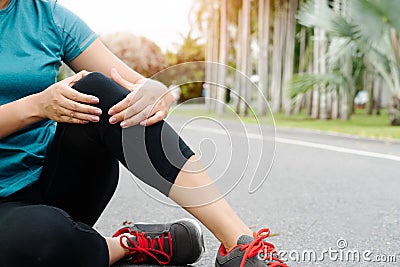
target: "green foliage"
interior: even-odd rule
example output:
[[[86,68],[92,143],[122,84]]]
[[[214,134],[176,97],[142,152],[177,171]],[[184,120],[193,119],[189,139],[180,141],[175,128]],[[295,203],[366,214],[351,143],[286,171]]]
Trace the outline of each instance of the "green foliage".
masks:
[[[356,27],[350,23],[343,17],[334,11],[323,1],[316,0],[312,0],[307,2],[301,7],[297,17],[299,21],[299,23],[307,27],[317,27],[326,30],[331,36],[341,37],[356,38],[358,34]]]
[[[383,79],[388,90],[395,96],[399,95],[400,85],[400,61],[398,53],[398,39],[397,35],[400,31],[400,8],[399,1],[387,0],[348,0],[344,2],[349,6],[343,14],[335,11],[327,5],[325,1],[311,0],[305,3],[301,8],[298,15],[299,22],[303,25],[309,27],[317,27],[323,29],[327,34],[329,38],[329,52],[327,56],[331,72],[330,74],[319,76],[296,76],[291,83],[293,88],[292,97],[308,90],[314,86],[326,83],[339,82],[337,71],[341,71],[343,76],[347,79],[349,88],[353,93],[357,90],[356,85],[363,84],[362,77],[365,69],[371,69],[376,71]],[[343,59],[348,59],[351,58],[352,66],[351,77],[346,76],[347,71],[339,67],[343,63]]]
[[[336,71],[338,72],[334,72],[323,74],[310,74],[312,73],[295,74],[291,81],[289,82],[290,94],[291,98],[296,98],[299,94],[303,94],[314,88],[316,86],[320,86],[325,87],[331,90],[338,90],[339,86],[349,87],[349,83],[347,78],[340,72]]]
[[[205,59],[205,45],[200,42],[200,38],[193,38],[191,31],[185,36],[181,35],[182,39],[180,44],[175,44],[176,52],[168,51],[165,53],[168,60],[168,64],[173,67],[157,75],[157,79],[158,79],[167,85],[180,85],[181,91],[181,95],[180,100],[181,102],[186,100],[202,96],[203,87],[200,81],[204,81],[204,75],[205,71],[203,62]],[[199,62],[199,64],[182,64],[187,62]],[[181,64],[178,66],[174,65]]]
[[[319,120],[311,119],[308,114],[292,114],[291,116],[287,116],[283,113],[274,114],[274,120],[277,127],[298,128],[309,129],[321,131],[347,134],[364,137],[391,140],[395,139],[400,140],[400,131],[395,127],[388,125],[387,120],[388,110],[382,110],[382,115],[367,115],[364,110],[356,110],[354,114],[349,121],[339,120]],[[185,105],[180,108],[173,111],[173,116],[185,116],[189,117],[204,116],[217,116],[214,112],[211,113],[204,109],[195,109],[191,108],[185,109]],[[250,116],[241,118],[244,123],[260,123],[264,125],[271,123],[271,117],[256,117]],[[232,113],[227,113],[222,116],[219,116],[219,119],[237,121],[237,116]]]

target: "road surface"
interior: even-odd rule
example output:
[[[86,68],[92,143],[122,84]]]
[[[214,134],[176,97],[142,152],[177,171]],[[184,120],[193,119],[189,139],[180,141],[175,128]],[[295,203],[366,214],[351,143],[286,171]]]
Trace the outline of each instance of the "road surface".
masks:
[[[400,266],[400,142],[380,141],[313,132],[304,130],[278,129],[275,136],[276,154],[272,150],[273,131],[267,131],[264,137],[267,141],[263,153],[269,154],[257,165],[257,159],[260,153],[239,144],[244,140],[248,141],[249,146],[258,146],[259,136],[251,132],[257,127],[251,126],[247,137],[238,125],[229,125],[229,133],[237,142],[233,146],[225,145],[227,136],[225,130],[206,123],[199,123],[187,126],[182,133],[185,139],[197,153],[201,149],[225,155],[232,153],[233,158],[249,159],[248,170],[262,169],[259,179],[267,172],[271,159],[275,156],[271,170],[265,182],[257,192],[251,194],[247,191],[251,177],[244,177],[236,187],[227,195],[227,199],[240,216],[255,231],[266,226],[278,235],[267,239],[274,244],[291,266]],[[184,210],[162,203],[149,196],[140,189],[132,176],[122,168],[120,183],[113,199],[95,226],[103,235],[110,235],[125,222],[166,222],[189,216]],[[235,181],[243,171],[243,166],[239,164],[229,165],[229,171],[225,170],[227,162],[220,158],[210,161],[212,157],[205,155],[203,159],[213,163],[214,167],[208,170],[213,177],[223,174],[221,184],[223,191]],[[219,242],[205,229],[206,251],[202,258],[195,266],[213,266]],[[170,121],[178,130],[188,119],[183,117],[177,117]],[[211,140],[204,142],[199,148],[198,143],[205,138]]]

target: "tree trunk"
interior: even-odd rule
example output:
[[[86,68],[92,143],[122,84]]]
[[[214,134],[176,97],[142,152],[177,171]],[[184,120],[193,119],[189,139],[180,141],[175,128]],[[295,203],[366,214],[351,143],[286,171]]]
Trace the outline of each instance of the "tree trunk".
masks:
[[[216,106],[217,92],[217,88],[218,89],[216,85],[214,85],[218,83],[218,68],[215,62],[218,62],[219,58],[219,31],[218,27],[219,23],[219,12],[214,12],[216,13],[212,15],[212,22],[210,26],[213,28],[212,35],[212,40],[209,41],[212,43],[212,56],[211,60],[212,64],[210,64],[211,66],[211,80],[212,84],[210,87],[210,91],[211,103],[210,108],[211,110],[215,110]]]
[[[258,72],[259,78],[258,91],[259,89],[257,107],[259,116],[263,116],[267,114],[267,107],[265,102],[268,97],[269,73],[269,43],[270,35],[269,37],[270,29],[270,0],[259,0],[259,18],[258,22],[259,32],[259,45],[260,53],[258,61]]]
[[[220,115],[224,114],[225,108],[226,81],[226,69],[228,49],[228,43],[227,20],[227,0],[221,0],[220,13],[220,38],[219,57],[218,74],[217,97],[217,114]]]
[[[340,95],[339,97],[340,90],[336,90],[336,89],[331,91],[331,119],[333,119],[335,120],[339,118],[340,114],[339,115],[340,109],[339,105],[340,99]],[[335,11],[335,12],[340,13],[341,11],[341,0],[334,0],[333,7]],[[332,55],[330,56],[334,56],[336,55]]]
[[[282,72],[282,57],[284,49],[285,21],[285,10],[281,7],[285,5],[285,0],[275,0],[274,28],[273,47],[272,72],[271,95],[272,109],[274,113],[280,112],[281,108],[281,102]]]
[[[382,85],[382,78],[378,75],[380,74],[376,74],[373,84],[374,90],[376,92],[375,101],[376,115],[381,115],[381,101],[383,88]]]
[[[240,114],[240,108],[242,105],[242,98],[241,98],[243,94],[242,81],[242,76],[241,72],[242,68],[242,50],[241,46],[243,42],[242,40],[243,38],[242,27],[243,29],[242,22],[243,24],[242,17],[242,10],[239,10],[238,15],[238,29],[237,38],[238,40],[236,46],[237,55],[236,56],[236,67],[238,71],[235,72],[235,82],[236,94],[237,94],[235,98],[237,102],[235,104],[235,110],[237,114]]]
[[[300,35],[300,42],[299,61],[299,67],[298,72],[300,73],[304,73],[306,68],[306,63],[305,59],[306,55],[306,48],[307,34],[306,27],[302,26],[301,28]]]
[[[340,118],[343,120],[349,120],[350,116],[352,112],[353,103],[352,90],[351,88],[347,88],[347,89],[342,87],[340,90],[341,99]],[[343,72],[347,75],[351,75],[352,69],[352,61],[351,57],[348,57],[344,59],[343,68]]]
[[[208,63],[206,63],[205,66],[205,100],[206,109],[211,112],[212,108],[211,97],[211,93],[212,87],[211,89],[212,73],[213,69],[212,68],[212,64]],[[206,51],[205,58],[206,62],[210,62],[214,61],[213,60],[213,36],[214,38],[213,27],[210,25],[207,28],[207,34]],[[212,24],[211,23],[211,19],[209,23],[210,24]]]
[[[251,97],[252,87],[249,81],[249,78],[251,74],[251,66],[250,61],[251,63],[250,52],[250,16],[251,0],[243,0],[242,13],[242,41],[240,46],[242,58],[241,67],[241,71],[246,77],[242,76],[241,83],[241,87],[243,91],[243,97],[245,101],[241,101],[240,111],[242,115],[247,115],[247,106],[251,101]]]
[[[285,44],[286,46],[284,57],[284,70],[283,77],[282,96],[282,100],[285,113],[288,117],[291,113],[291,100],[289,94],[287,85],[288,81],[292,79],[293,75],[294,67],[295,43],[296,37],[296,18],[295,18],[297,10],[298,4],[298,0],[289,0],[287,4],[287,20],[286,18],[287,23],[286,40]]]
[[[320,47],[319,49],[320,44],[318,40],[317,40],[320,34],[320,29],[316,28],[314,30],[314,46],[313,61],[313,65],[314,73],[317,74],[319,73],[319,64],[320,66],[319,59],[319,55]],[[317,119],[319,118],[320,106],[320,88],[316,85],[313,90],[313,94],[312,99],[313,100],[312,105],[312,113],[311,115],[313,119]]]
[[[321,30],[319,32],[319,43],[320,41],[319,50],[319,65],[320,63],[319,69],[319,73],[323,74],[326,73],[326,58],[327,44],[325,31]],[[319,119],[325,120],[328,119],[328,106],[327,99],[328,101],[327,94],[327,88],[325,87],[321,87],[320,90],[320,108]]]

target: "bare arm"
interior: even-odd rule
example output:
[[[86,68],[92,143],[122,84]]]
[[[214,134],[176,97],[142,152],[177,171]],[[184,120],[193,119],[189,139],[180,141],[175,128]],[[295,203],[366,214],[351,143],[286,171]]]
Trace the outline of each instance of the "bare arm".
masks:
[[[9,135],[25,127],[43,119],[39,116],[39,112],[37,104],[38,100],[38,95],[32,95],[13,102],[0,106],[0,139]]]
[[[142,75],[132,69],[123,62],[116,56],[102,43],[100,39],[96,39],[91,45],[76,58],[67,64],[76,72],[86,70],[90,72],[100,72],[109,77],[111,77],[111,69],[115,68],[122,77],[128,81],[132,83],[137,83],[139,80],[144,78]]]
[[[95,122],[99,121],[99,117],[101,110],[90,105],[98,103],[99,100],[93,96],[82,94],[71,88],[75,82],[85,76],[88,72],[81,72],[73,76],[55,84],[43,91],[0,106],[0,139],[5,137],[34,123],[46,119],[50,119],[54,121],[82,124],[90,121]]]

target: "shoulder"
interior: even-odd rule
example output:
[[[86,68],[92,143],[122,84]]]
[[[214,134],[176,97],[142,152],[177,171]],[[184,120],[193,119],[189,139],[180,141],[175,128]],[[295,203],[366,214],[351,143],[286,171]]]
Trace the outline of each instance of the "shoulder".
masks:
[[[41,15],[51,15],[56,5],[60,5],[54,0],[18,0],[17,3],[19,9],[29,10],[31,11],[35,11],[36,14]]]
[[[43,18],[47,17],[57,24],[57,21],[63,20],[70,17],[75,17],[75,15],[70,11],[55,0],[17,0],[18,4],[20,8],[29,11],[31,15],[36,14],[43,19]]]
[[[17,12],[28,18],[32,19],[36,18],[46,25],[49,24],[54,24],[54,14],[58,6],[61,6],[54,0],[17,0],[16,2],[18,11]]]

